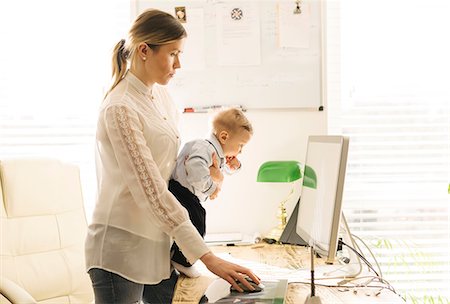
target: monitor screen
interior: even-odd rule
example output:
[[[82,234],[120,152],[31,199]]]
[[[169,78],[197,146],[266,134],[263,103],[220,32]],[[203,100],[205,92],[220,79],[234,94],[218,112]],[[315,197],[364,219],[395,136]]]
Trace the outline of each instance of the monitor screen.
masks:
[[[325,136],[310,136],[308,139],[305,167],[313,171],[313,175],[305,173],[305,180],[308,176],[314,176],[314,181],[308,185],[304,182],[301,195],[298,213],[296,231],[298,235],[310,245],[314,247],[317,253],[326,258],[326,263],[333,263],[335,259],[338,242],[338,237],[342,207],[342,198],[348,150],[348,138],[344,136],[336,136],[329,135]]]

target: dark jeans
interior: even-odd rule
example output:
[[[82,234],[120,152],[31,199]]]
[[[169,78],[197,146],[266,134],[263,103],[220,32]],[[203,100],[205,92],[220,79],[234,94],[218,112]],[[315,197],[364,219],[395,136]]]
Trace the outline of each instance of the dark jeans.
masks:
[[[185,208],[188,211],[190,219],[200,234],[204,237],[206,229],[206,212],[199,200],[190,190],[182,186],[181,184],[174,180],[169,180],[169,190]],[[187,260],[180,250],[176,243],[174,242],[171,249],[172,253],[173,253],[172,260],[186,267],[192,266]]]
[[[89,269],[89,274],[92,282],[95,298],[95,304],[131,304],[140,303],[141,299],[145,304],[168,304],[172,302],[172,300],[178,276],[175,271],[173,271],[170,278],[162,281],[155,285],[145,285],[132,282],[114,273],[97,268]]]

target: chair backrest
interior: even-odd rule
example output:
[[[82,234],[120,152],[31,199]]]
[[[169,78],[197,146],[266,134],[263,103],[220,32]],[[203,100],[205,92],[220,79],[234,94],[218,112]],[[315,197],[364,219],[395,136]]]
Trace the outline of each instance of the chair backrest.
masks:
[[[28,292],[39,303],[93,303],[93,294],[91,284],[85,269],[84,256],[84,243],[87,225],[83,202],[80,180],[79,170],[77,166],[50,159],[10,159],[0,161],[0,181],[3,198],[0,211],[1,233],[0,260],[1,275],[16,283]]]

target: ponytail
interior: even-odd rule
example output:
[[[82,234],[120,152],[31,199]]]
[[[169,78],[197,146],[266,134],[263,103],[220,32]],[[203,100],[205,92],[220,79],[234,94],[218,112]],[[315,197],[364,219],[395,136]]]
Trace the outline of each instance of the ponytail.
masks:
[[[127,70],[127,59],[129,55],[129,51],[126,50],[125,45],[125,39],[121,39],[115,46],[113,51],[112,62],[112,73],[113,83],[110,88],[106,93],[105,97],[115,88],[120,81],[125,75]]]

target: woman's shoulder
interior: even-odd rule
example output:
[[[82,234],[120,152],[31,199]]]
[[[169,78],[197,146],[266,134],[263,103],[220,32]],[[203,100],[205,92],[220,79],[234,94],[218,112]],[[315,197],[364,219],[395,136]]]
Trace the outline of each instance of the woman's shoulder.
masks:
[[[127,89],[127,83],[125,82],[121,82],[107,95],[102,104],[101,110],[102,109],[103,110],[110,107],[115,106],[123,106],[133,108],[133,104],[132,99]]]

